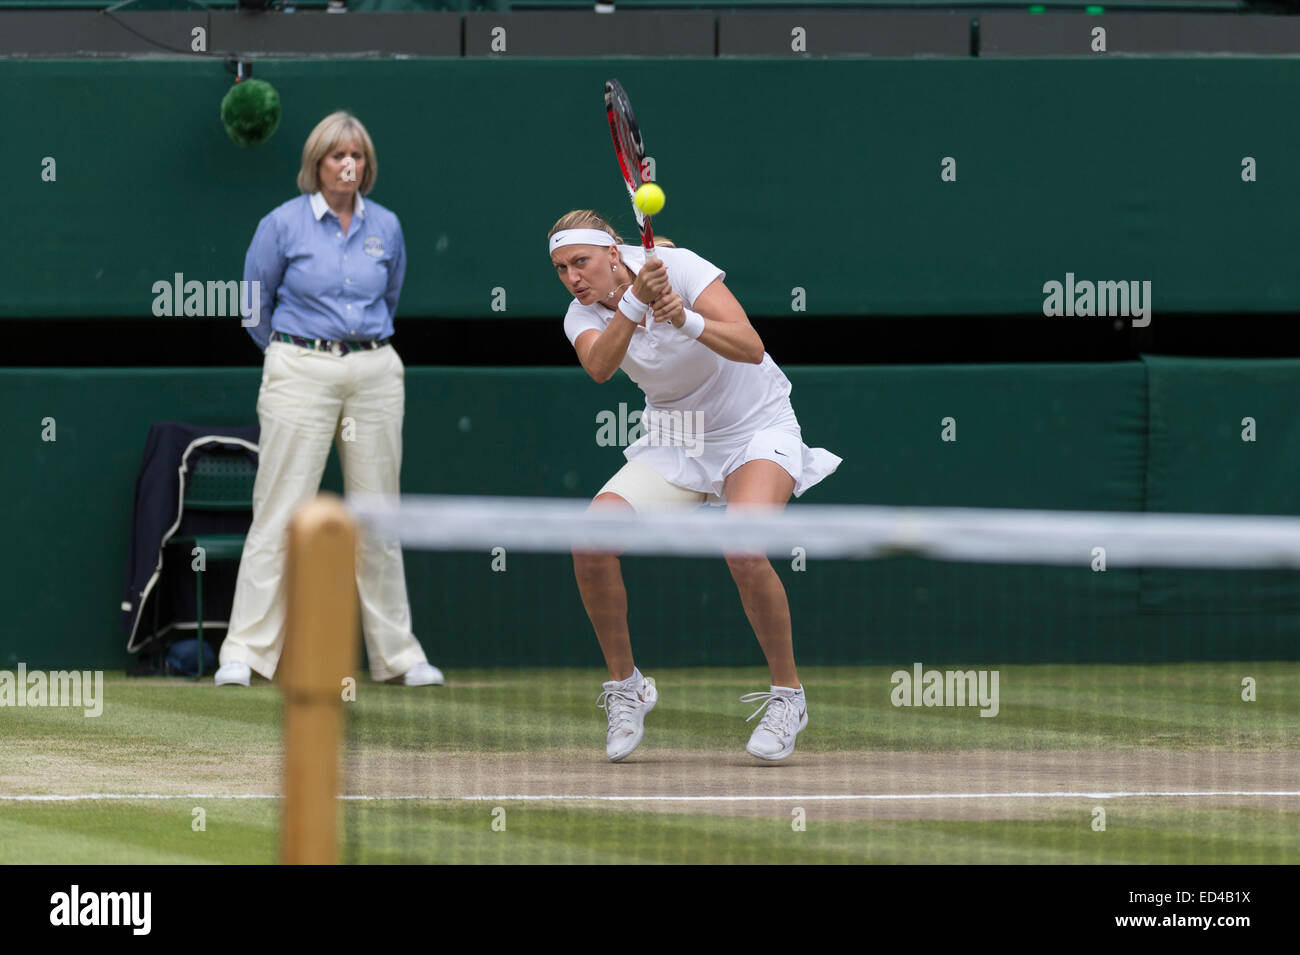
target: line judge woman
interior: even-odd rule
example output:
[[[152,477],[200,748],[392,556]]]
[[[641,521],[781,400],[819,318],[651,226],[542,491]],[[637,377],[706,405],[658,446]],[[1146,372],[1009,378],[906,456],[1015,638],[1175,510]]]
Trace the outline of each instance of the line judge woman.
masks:
[[[335,112],[318,123],[305,142],[297,184],[301,193],[261,219],[246,256],[244,279],[261,282],[260,323],[248,330],[266,356],[257,407],[261,429],[252,523],[243,552],[228,629],[215,679],[217,685],[248,685],[252,670],[269,679],[275,674],[285,637],[287,529],[294,510],[317,494],[331,444],[338,448],[346,491],[398,495],[404,409],[404,366],[390,341],[405,271],[404,239],[397,215],[364,196],[374,185],[377,169],[373,142],[361,122],[347,112]],[[363,538],[358,550],[357,581],[363,630],[373,679],[415,686],[442,684],[444,675],[429,663],[413,633],[400,544]]]

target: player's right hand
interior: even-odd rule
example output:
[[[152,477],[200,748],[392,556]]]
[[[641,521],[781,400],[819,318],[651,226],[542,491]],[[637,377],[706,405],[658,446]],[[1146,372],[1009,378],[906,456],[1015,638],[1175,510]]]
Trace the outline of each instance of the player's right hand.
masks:
[[[670,323],[680,329],[685,320],[684,305],[680,297],[671,287],[666,294],[652,303],[652,311],[654,322],[665,322]]]
[[[638,274],[634,282],[632,291],[636,298],[643,302],[648,303],[655,301],[668,291],[670,287],[663,259],[654,258],[647,261]]]

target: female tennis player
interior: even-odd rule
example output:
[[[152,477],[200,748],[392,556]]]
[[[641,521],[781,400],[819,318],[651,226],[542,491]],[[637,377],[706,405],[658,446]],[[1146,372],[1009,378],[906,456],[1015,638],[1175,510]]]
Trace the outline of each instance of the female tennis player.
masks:
[[[592,508],[622,508],[645,514],[658,508],[725,502],[730,510],[780,508],[834,471],[842,459],[824,449],[806,447],[789,398],[792,385],[772,360],[737,300],[723,283],[724,272],[689,249],[666,246],[648,264],[642,247],[625,245],[619,235],[592,210],[576,210],[556,221],[548,236],[552,264],[565,288],[574,295],[563,325],[584,369],[597,382],[606,382],[620,367],[645,392],[644,435],[624,451],[627,462],[596,495]],[[765,556],[727,555],[727,561],[772,676],[770,690],[740,697],[743,702],[762,701],[750,720],[767,710],[748,742],[747,752],[764,760],[783,760],[794,751],[797,734],[807,726],[806,700],[795,666],[789,608],[783,584]],[[627,599],[617,554],[574,552],[575,577],[611,676],[597,702],[608,712],[607,757],[614,762],[628,756],[642,741],[645,717],[658,701],[657,687],[635,666],[627,623]]]

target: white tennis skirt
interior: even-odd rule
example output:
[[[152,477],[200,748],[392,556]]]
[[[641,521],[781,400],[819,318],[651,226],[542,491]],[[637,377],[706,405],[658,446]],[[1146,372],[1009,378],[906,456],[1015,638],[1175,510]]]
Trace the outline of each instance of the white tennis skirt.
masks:
[[[795,479],[794,494],[797,498],[836,470],[843,459],[823,448],[809,448],[802,440],[800,426],[788,398],[777,406],[772,415],[755,429],[722,436],[696,433],[690,413],[678,414],[667,412],[652,413],[647,420],[646,433],[623,452],[628,460],[649,465],[671,484],[706,494],[710,503],[725,502],[724,486],[727,476],[748,462],[759,459],[775,461]]]

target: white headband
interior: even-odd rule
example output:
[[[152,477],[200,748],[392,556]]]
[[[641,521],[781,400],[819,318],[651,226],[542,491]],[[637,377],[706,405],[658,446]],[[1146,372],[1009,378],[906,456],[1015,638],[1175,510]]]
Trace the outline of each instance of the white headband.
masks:
[[[549,243],[549,253],[553,253],[559,247],[579,244],[605,246],[613,246],[617,243],[610,235],[602,230],[588,229],[572,229],[558,232],[551,237]]]

